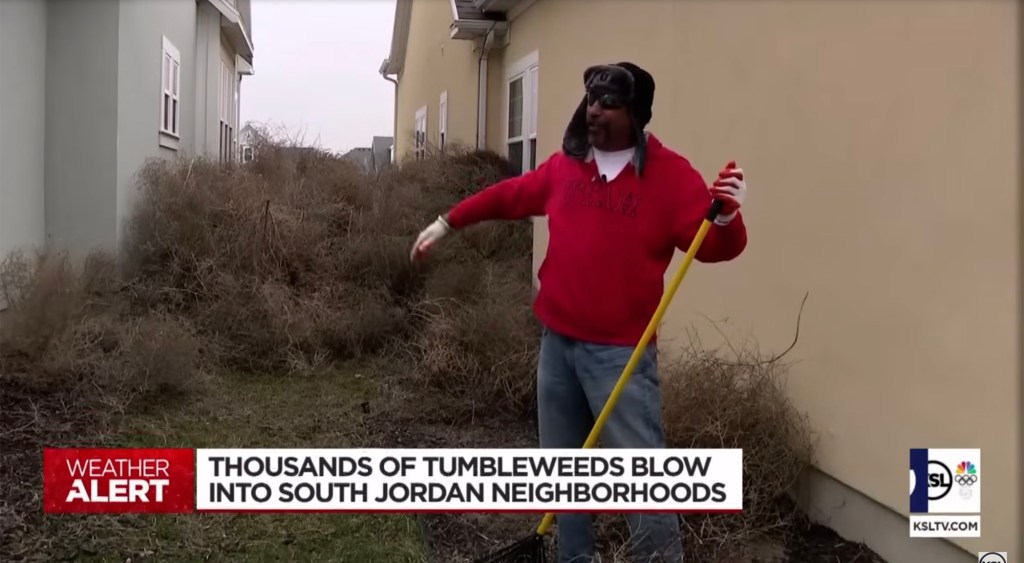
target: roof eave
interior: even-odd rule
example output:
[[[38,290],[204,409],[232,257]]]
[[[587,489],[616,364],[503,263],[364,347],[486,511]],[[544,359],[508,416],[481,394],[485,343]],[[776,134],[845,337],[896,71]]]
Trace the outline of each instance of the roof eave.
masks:
[[[495,35],[502,35],[506,33],[508,29],[508,22],[488,20],[454,20],[450,27],[450,38],[458,40],[472,40],[484,37],[489,33],[493,31]]]
[[[389,55],[382,65],[381,70],[382,74],[389,75],[400,73],[404,65],[407,47],[412,5],[410,0],[396,0],[395,14]]]
[[[475,7],[483,12],[499,12],[506,13],[510,11],[523,1],[521,0],[474,0]]]
[[[254,49],[245,27],[242,17],[234,6],[223,0],[207,0],[221,15],[220,23],[230,44],[237,54],[247,62],[250,67],[253,65]]]

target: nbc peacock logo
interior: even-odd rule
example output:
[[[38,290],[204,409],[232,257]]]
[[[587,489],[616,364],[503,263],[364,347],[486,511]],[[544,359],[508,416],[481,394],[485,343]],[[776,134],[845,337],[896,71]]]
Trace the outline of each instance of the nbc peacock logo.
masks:
[[[970,499],[973,495],[973,485],[977,482],[979,478],[976,467],[971,461],[961,461],[957,466],[955,472],[954,480],[960,487],[960,497],[963,499]]]

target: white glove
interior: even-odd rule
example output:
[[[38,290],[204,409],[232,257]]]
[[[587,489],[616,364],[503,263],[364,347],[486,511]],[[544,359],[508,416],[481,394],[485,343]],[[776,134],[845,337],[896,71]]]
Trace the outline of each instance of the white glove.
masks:
[[[746,197],[747,189],[742,168],[736,168],[735,162],[730,162],[720,173],[710,190],[714,199],[722,201],[721,211],[714,221],[716,225],[724,226],[729,224],[736,216]]]
[[[447,234],[451,230],[451,226],[446,222],[442,216],[439,216],[436,221],[430,225],[420,233],[415,242],[409,259],[414,262],[423,254],[427,252],[436,242]]]

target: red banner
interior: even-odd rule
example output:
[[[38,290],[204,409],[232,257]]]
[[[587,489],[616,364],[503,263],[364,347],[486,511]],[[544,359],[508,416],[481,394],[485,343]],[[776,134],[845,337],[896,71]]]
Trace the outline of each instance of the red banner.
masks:
[[[44,513],[178,513],[193,512],[195,504],[195,457],[193,449],[58,449],[46,448],[43,453],[44,488],[43,492]]]

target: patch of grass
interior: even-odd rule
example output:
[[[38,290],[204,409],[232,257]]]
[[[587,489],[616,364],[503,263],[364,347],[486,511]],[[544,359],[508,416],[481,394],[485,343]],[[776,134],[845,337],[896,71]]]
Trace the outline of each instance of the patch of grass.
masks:
[[[412,563],[426,560],[416,517],[401,515],[295,514],[189,514],[185,515],[63,515],[44,518],[32,557],[48,560],[73,558],[90,561],[158,560],[163,561],[310,561]],[[375,432],[362,424],[363,415],[376,400],[378,389],[373,379],[349,368],[307,377],[272,375],[227,375],[217,380],[209,391],[196,401],[165,404],[125,417],[111,447],[132,447],[342,448],[366,446],[367,436]]]
[[[133,419],[124,434],[128,446],[177,447],[297,448],[302,447],[344,448],[364,446],[367,431],[361,423],[362,415],[375,396],[376,386],[371,379],[350,368],[310,377],[253,376],[226,376],[217,385],[221,387],[199,402],[178,408],[164,409]],[[149,517],[144,519],[151,527],[149,550],[172,558],[205,557],[212,553],[231,559],[278,561],[302,560],[415,562],[423,559],[419,529],[415,518],[402,515],[256,514],[248,515],[184,515],[176,517]]]
[[[196,401],[180,405],[154,407],[127,420],[121,434],[127,447],[301,448],[306,447],[341,448],[364,444],[364,430],[361,424],[361,405],[373,399],[376,389],[375,383],[356,370],[348,368],[311,376],[293,376],[245,374],[226,374],[214,384],[210,392]]]

